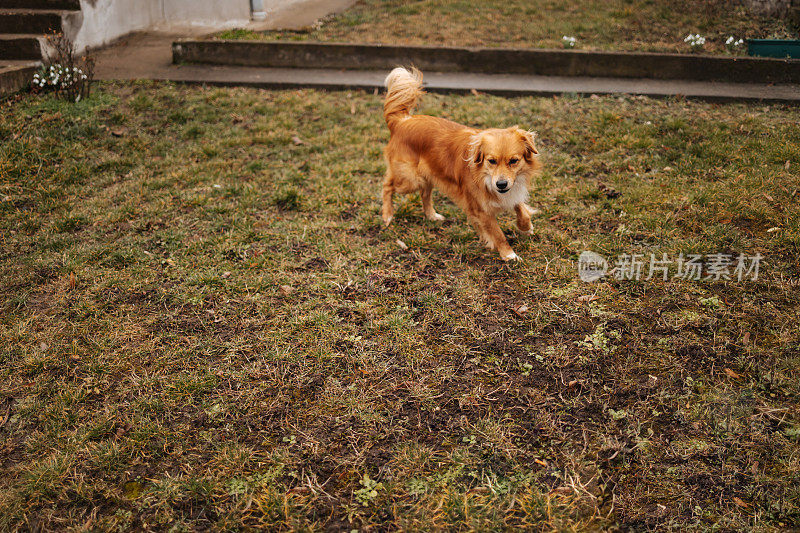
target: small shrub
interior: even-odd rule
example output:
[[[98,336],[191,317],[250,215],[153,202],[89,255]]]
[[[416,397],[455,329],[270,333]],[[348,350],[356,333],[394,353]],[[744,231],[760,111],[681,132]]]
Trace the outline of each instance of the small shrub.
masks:
[[[53,51],[48,60],[33,77],[32,88],[35,92],[54,92],[57,97],[70,102],[78,102],[89,97],[94,75],[94,59],[88,56],[78,58],[72,40],[60,33],[47,35],[47,41]]]

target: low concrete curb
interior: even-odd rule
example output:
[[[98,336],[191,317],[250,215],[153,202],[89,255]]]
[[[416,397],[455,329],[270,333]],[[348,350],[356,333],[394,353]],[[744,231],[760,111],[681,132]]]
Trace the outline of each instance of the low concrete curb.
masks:
[[[25,64],[16,64],[8,65],[0,64],[0,97],[14,93],[26,87],[39,67],[36,63],[27,63]]]
[[[399,65],[414,65],[424,71],[538,75],[544,76],[636,78],[663,80],[684,80],[741,83],[800,83],[800,60],[649,53],[628,53],[533,49],[456,48],[419,46],[411,47],[353,44],[224,40],[180,40],[173,44],[173,62],[275,68],[305,68],[387,70]]]

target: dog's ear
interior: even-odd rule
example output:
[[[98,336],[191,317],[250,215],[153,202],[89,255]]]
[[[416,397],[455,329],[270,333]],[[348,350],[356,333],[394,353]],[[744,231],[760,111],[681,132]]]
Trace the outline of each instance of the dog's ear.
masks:
[[[473,162],[476,166],[480,166],[483,163],[484,159],[484,155],[480,145],[479,145],[474,148]]]
[[[524,149],[523,157],[524,157],[526,161],[530,162],[534,155],[538,155],[539,153],[535,145],[535,132],[522,130],[520,127],[518,130],[525,148]]]
[[[467,160],[476,167],[482,165],[484,158],[484,154],[482,148],[482,144],[483,139],[479,135],[475,135],[470,143],[470,147]]]

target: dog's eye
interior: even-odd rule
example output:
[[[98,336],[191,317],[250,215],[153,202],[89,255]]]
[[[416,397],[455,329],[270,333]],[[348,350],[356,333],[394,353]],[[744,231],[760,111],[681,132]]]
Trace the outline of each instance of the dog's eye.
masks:
[[[495,159],[488,159],[488,161],[491,165],[495,165],[497,164],[497,160]]]
[[[518,163],[519,159],[515,158],[513,158],[509,160],[509,165],[516,165],[514,164]]]

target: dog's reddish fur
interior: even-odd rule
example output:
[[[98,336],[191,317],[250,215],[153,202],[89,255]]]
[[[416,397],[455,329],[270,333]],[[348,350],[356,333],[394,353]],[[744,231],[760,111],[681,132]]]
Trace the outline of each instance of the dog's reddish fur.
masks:
[[[433,208],[431,196],[434,185],[461,207],[483,241],[491,248],[497,250],[503,260],[519,259],[509,245],[496,220],[497,212],[513,209],[516,213],[518,230],[530,234],[532,209],[527,205],[528,181],[541,168],[533,134],[519,128],[478,130],[438,117],[410,114],[422,92],[422,74],[416,69],[396,68],[386,79],[387,93],[384,106],[384,115],[392,136],[385,150],[387,170],[383,185],[382,219],[388,226],[394,215],[392,200],[395,193],[405,194],[420,191],[425,216],[432,220],[444,220]],[[505,181],[505,193],[499,192]]]

